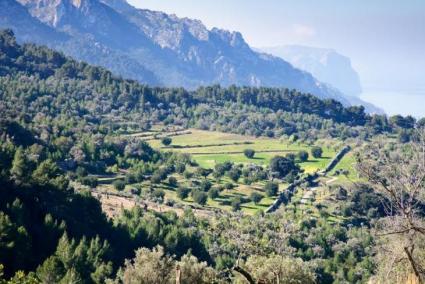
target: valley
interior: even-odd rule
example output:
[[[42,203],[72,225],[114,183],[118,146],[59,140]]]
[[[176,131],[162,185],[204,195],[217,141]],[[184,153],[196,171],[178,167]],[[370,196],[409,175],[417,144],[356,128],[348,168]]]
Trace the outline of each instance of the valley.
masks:
[[[20,43],[11,29],[0,31],[0,284],[76,283],[81,284],[188,283],[277,283],[281,284],[304,283],[389,283],[421,283],[424,264],[425,170],[425,120],[407,116],[366,112],[366,107],[348,105],[333,98],[318,96],[288,87],[242,86],[202,86],[196,89],[151,86],[117,76],[106,69],[75,60],[45,46]],[[66,2],[74,17],[89,12],[123,18],[96,0]],[[212,29],[211,33],[231,36],[233,45],[243,44],[238,35]],[[48,18],[69,27],[75,18]],[[51,7],[32,7],[36,13]],[[84,18],[81,22],[103,28]],[[136,20],[146,12],[137,10]]]
[[[292,141],[288,138],[280,139],[246,136],[234,134],[194,129],[175,129],[158,125],[148,131],[129,134],[125,135],[148,142],[153,148],[165,152],[176,152],[189,155],[193,158],[194,166],[186,167],[185,172],[174,174],[162,183],[155,184],[148,179],[139,183],[127,183],[124,189],[116,190],[113,185],[114,181],[126,179],[125,170],[120,170],[116,174],[108,176],[98,176],[99,184],[93,191],[93,196],[101,195],[100,200],[105,211],[110,216],[118,214],[121,205],[126,209],[130,209],[136,205],[150,208],[156,211],[175,211],[181,214],[187,208],[195,209],[196,214],[204,215],[234,211],[231,201],[240,200],[240,211],[246,214],[253,214],[266,211],[274,202],[279,194],[287,189],[289,183],[283,180],[277,181],[279,189],[275,196],[268,196],[265,191],[265,185],[268,178],[253,182],[248,179],[250,167],[267,167],[273,157],[279,155],[284,156],[290,154],[297,156],[300,151],[311,152],[312,145]],[[331,184],[335,185],[359,181],[354,166],[353,153],[348,153],[326,177],[321,177],[318,184],[323,188]],[[327,140],[317,142],[325,146],[322,156],[318,158],[311,157],[305,161],[297,161],[305,175],[323,171],[343,145],[339,141]],[[208,198],[207,202],[203,205],[196,203],[191,196],[185,199],[178,197],[178,187],[194,188],[204,183],[209,183],[216,196]],[[226,162],[239,165],[243,169],[241,176],[236,181],[227,176],[220,176],[214,175],[214,168]],[[308,196],[307,200],[312,200],[310,193],[311,188],[318,189],[317,185],[313,187],[308,185],[297,189],[297,194],[303,194]],[[248,149],[254,150],[255,155],[250,158],[243,153]],[[165,136],[171,139],[170,145],[165,145],[160,142]],[[205,177],[198,174],[201,168],[209,171]],[[164,194],[159,199],[151,194],[156,192]],[[256,202],[252,200],[253,196],[261,196],[261,200]],[[175,179],[175,183],[170,183],[170,179]],[[205,188],[208,193],[211,188]],[[150,192],[146,192],[147,187]]]

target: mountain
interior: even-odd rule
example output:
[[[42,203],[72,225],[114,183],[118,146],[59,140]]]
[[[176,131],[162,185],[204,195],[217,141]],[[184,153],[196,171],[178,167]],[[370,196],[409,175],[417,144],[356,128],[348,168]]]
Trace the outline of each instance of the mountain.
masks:
[[[2,0],[0,4],[0,27],[12,28],[21,42],[31,42],[39,44],[43,44],[61,51],[68,55],[93,64],[107,67],[115,73],[126,77],[153,84],[159,83],[154,74],[139,63],[126,56],[122,49],[123,43],[127,44],[131,41],[131,37],[125,36],[120,36],[120,30],[114,29],[114,22],[120,22],[114,11],[106,6],[96,1],[80,1],[80,5],[75,1],[28,1]],[[145,46],[150,42],[146,37],[143,43],[141,38],[134,42]],[[93,35],[86,30],[94,31]],[[115,36],[109,38],[108,33]],[[107,18],[108,14],[112,16]]]
[[[17,0],[3,0],[0,12],[0,27],[13,28],[17,37],[20,42],[33,41],[61,51],[68,55],[95,65],[104,66],[116,74],[155,86],[180,86],[193,89],[203,85],[219,84],[225,86],[233,85],[252,86],[285,87],[316,95],[321,98],[332,98],[340,101],[346,105],[350,105],[350,99],[334,88],[315,79],[310,73],[294,68],[291,64],[280,58],[253,50],[245,41],[240,33],[227,31],[216,28],[209,30],[199,21],[133,7],[123,0]]]
[[[336,51],[332,49],[318,48],[295,45],[286,45],[288,46],[266,47],[261,49],[261,50],[282,58],[289,62],[297,68],[309,72],[320,81],[331,85],[335,87],[345,94],[351,96],[358,96],[362,91],[362,89],[359,76],[352,66],[349,58],[336,52]]]
[[[58,32],[54,29],[42,23],[38,20],[32,17],[25,7],[24,7],[14,0],[2,0],[0,3],[0,26],[10,28],[14,30],[14,32],[20,35],[20,39],[25,42],[44,43],[50,42],[54,44],[69,38],[66,34]]]

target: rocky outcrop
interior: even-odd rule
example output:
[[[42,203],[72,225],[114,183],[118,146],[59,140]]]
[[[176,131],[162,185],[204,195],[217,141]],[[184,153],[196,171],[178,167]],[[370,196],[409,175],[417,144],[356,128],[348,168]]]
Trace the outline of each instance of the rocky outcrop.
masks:
[[[219,84],[225,86],[233,85],[255,86],[286,87],[315,95],[322,98],[333,98],[347,105],[348,101],[341,93],[316,79],[309,73],[295,68],[283,59],[255,51],[246,43],[240,32],[231,32],[220,29],[208,29],[199,21],[133,7],[123,0],[17,0],[4,0],[6,3],[0,13],[0,28],[11,27],[15,30],[18,40],[25,41],[32,41],[32,37],[24,22],[17,22],[10,14],[12,7],[20,7],[19,15],[25,14],[27,19],[38,24],[38,31],[43,29],[53,31],[53,37],[40,37],[37,42],[62,51],[68,55],[95,65],[101,65],[126,78],[132,78],[151,85],[170,86],[182,86],[188,88],[195,88],[202,85]],[[59,39],[55,34],[68,37]]]

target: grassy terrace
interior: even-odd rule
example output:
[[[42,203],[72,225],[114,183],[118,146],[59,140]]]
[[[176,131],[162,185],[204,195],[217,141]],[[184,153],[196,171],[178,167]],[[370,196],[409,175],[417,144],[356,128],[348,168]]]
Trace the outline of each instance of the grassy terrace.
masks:
[[[150,131],[130,135],[145,140],[153,147],[162,151],[175,151],[191,154],[192,158],[203,168],[214,168],[215,164],[227,161],[246,164],[253,163],[264,166],[268,165],[271,158],[277,155],[285,155],[289,153],[297,154],[301,150],[307,151],[310,156],[309,160],[299,164],[307,173],[314,172],[325,168],[336,154],[335,141],[323,141],[316,143],[323,148],[323,158],[313,159],[310,152],[312,146],[297,142],[291,143],[287,140],[271,138],[246,136],[234,134],[193,129],[183,130],[162,130],[157,127]],[[209,198],[206,205],[202,208],[194,202],[191,197],[181,200],[177,197],[176,188],[171,186],[165,181],[159,184],[153,184],[148,180],[138,184],[127,185],[125,190],[129,192],[135,187],[154,190],[159,188],[165,192],[165,200],[174,200],[180,209],[186,206],[192,206],[201,210],[209,210],[218,209],[231,211],[231,201],[237,196],[247,201],[254,191],[265,197],[257,205],[252,202],[243,202],[240,207],[244,213],[251,214],[264,210],[274,202],[275,197],[267,197],[264,191],[264,182],[260,182],[249,185],[243,184],[242,177],[236,184],[227,177],[222,177],[219,182],[209,175],[208,179],[216,186],[231,182],[236,186],[232,189],[221,191],[219,197],[213,200]],[[353,153],[349,152],[329,175],[333,182],[348,182],[358,179],[353,167],[354,161]],[[110,191],[114,189],[111,183],[118,178],[124,178],[124,175],[120,174],[113,178],[103,177],[99,178],[100,185],[98,189]],[[189,180],[178,174],[173,175],[177,180],[179,185],[189,188],[193,187],[193,182],[199,183],[204,178],[194,177]],[[160,139],[165,136],[172,137],[172,144],[167,147],[163,146]],[[243,154],[245,149],[252,149],[256,152],[254,158],[250,159]],[[342,170],[348,170],[348,174],[334,177],[335,173]],[[304,191],[300,190],[294,200],[296,203],[302,196]],[[279,190],[284,190],[288,184],[279,184]],[[306,204],[302,206],[306,209],[311,206]],[[188,170],[194,172],[196,168],[189,168]]]
[[[160,139],[153,139],[147,140],[152,147],[163,150],[178,151],[191,154],[194,159],[204,168],[213,168],[216,163],[220,163],[226,161],[231,161],[235,163],[253,163],[261,165],[268,165],[271,158],[277,155],[285,155],[288,153],[296,153],[302,150],[310,152],[311,146],[305,145],[297,142],[291,143],[287,140],[282,140],[273,138],[253,137],[227,133],[206,131],[194,129],[190,129],[191,133],[172,137],[173,141],[171,147],[164,147],[161,143]],[[336,153],[332,148],[323,147],[323,158],[317,159],[310,157],[309,161],[302,163],[301,166],[307,172],[312,172],[322,169],[326,166]],[[242,151],[249,148],[256,151],[255,157],[251,159],[246,158]]]

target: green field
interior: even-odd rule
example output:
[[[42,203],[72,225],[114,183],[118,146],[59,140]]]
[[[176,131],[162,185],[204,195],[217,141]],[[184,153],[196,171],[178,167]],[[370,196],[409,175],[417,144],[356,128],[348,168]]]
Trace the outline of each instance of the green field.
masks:
[[[181,135],[172,137],[172,143],[171,147],[165,147],[161,144],[160,139],[156,139],[148,140],[148,143],[154,148],[162,150],[176,151],[191,154],[194,159],[201,167],[208,168],[213,168],[215,164],[227,161],[231,161],[235,163],[253,163],[261,165],[268,165],[271,158],[277,155],[285,155],[289,153],[298,153],[301,149],[310,152],[311,146],[306,145],[297,142],[291,143],[287,140],[259,137],[244,136],[235,134],[190,129],[190,134]],[[307,172],[313,172],[324,168],[336,154],[334,150],[323,147],[323,158],[317,159],[310,157],[309,161],[300,164],[303,169]],[[248,159],[242,152],[248,148],[256,151],[254,159]]]
[[[214,168],[215,164],[230,161],[234,163],[250,164],[251,163],[267,166],[272,158],[277,155],[285,156],[289,153],[297,154],[301,150],[307,151],[310,156],[308,161],[298,164],[308,173],[324,169],[336,154],[336,142],[329,140],[317,142],[317,146],[322,146],[323,152],[322,158],[316,159],[312,158],[310,151],[313,146],[297,142],[292,143],[287,139],[281,139],[246,136],[234,134],[193,129],[173,131],[160,130],[157,125],[154,131],[130,134],[132,136],[147,141],[152,147],[161,151],[173,151],[190,154],[192,158],[202,168]],[[242,178],[236,183],[232,182],[235,187],[230,190],[224,189],[216,200],[208,199],[205,209],[214,209],[231,210],[231,202],[236,196],[248,201],[241,204],[241,208],[244,213],[250,214],[267,209],[274,201],[275,197],[266,197],[264,190],[264,181],[249,185],[244,184]],[[159,184],[152,184],[148,180],[138,184],[131,184],[126,187],[127,192],[136,186],[142,188],[160,189],[164,191],[166,200],[172,200],[183,206],[187,205],[200,208],[190,197],[183,200],[178,199],[176,192],[177,188],[171,186],[165,181]],[[349,152],[329,175],[330,180],[342,182],[353,181],[357,176],[353,167],[354,161],[353,153]],[[178,186],[193,187],[192,182],[199,182],[204,178],[194,177],[188,180],[181,175],[176,173],[172,175],[178,180]],[[208,179],[216,188],[232,181],[226,175],[218,181],[209,175]],[[264,196],[260,203],[255,204],[248,199],[254,191]],[[109,190],[114,188],[109,185],[114,179],[102,178],[98,180],[103,184],[99,186]],[[247,158],[243,153],[245,149],[255,149],[255,156],[251,159]],[[170,146],[163,146],[160,139],[165,136],[173,138]],[[285,190],[287,184],[281,183],[279,187],[280,191]],[[188,171],[196,172],[196,167],[189,167]],[[335,174],[341,170],[349,170],[344,174]],[[295,203],[302,195],[301,191],[295,198]],[[122,178],[125,176],[119,175],[115,178]]]

